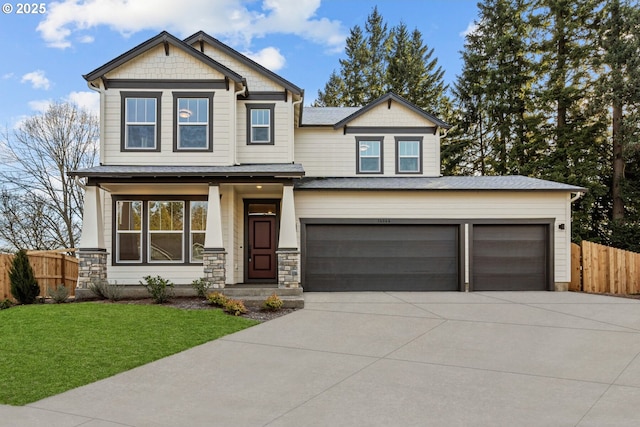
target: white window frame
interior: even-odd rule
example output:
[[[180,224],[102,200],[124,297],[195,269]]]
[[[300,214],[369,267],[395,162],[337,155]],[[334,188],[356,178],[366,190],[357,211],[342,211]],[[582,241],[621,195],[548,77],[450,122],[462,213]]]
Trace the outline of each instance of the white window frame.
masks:
[[[356,158],[357,166],[356,164],[358,174],[383,174],[383,137],[356,137],[356,147],[357,153]],[[378,170],[362,170],[362,159],[373,159],[378,159]],[[379,149],[378,151],[378,155],[363,155],[363,151],[364,144],[369,144],[372,143],[378,144]]]
[[[128,199],[124,200],[118,200],[116,203],[116,210],[115,208],[116,219],[115,224],[116,228],[115,232],[116,244],[116,262],[123,264],[141,264],[143,261],[143,252],[144,246],[143,233],[145,216],[144,215],[144,204],[142,200],[133,200]],[[119,221],[118,220],[121,214],[122,204],[124,203],[140,203],[140,230],[119,230]],[[139,235],[139,253],[140,255],[138,260],[120,260],[120,235],[125,234],[135,234]]]
[[[185,260],[185,250],[184,246],[185,242],[185,223],[186,205],[185,200],[149,200],[147,203],[147,216],[148,220],[147,229],[147,239],[146,243],[147,249],[147,260],[148,264],[166,263],[184,264]],[[152,203],[182,203],[182,230],[152,230],[150,222],[151,218],[151,212],[150,212]],[[180,240],[181,256],[180,260],[152,260],[152,240],[151,238],[153,234],[180,234],[181,238]]]
[[[399,174],[418,174],[422,173],[422,149],[423,145],[422,138],[406,137],[395,137],[396,143],[396,152],[397,156],[396,163],[396,172]],[[417,155],[401,155],[400,145],[403,143],[413,143],[417,144]],[[401,159],[409,159],[409,158],[417,160],[417,169],[413,170],[403,170],[401,164]]]

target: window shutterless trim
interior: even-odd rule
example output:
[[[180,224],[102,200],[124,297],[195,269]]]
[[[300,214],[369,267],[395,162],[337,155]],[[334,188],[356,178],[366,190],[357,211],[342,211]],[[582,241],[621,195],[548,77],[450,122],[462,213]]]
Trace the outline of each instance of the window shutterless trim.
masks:
[[[247,145],[275,145],[275,113],[275,103],[267,104],[247,103],[245,104],[247,111],[246,110],[247,120]],[[270,110],[270,127],[269,131],[270,139],[268,142],[254,142],[251,140],[252,134],[252,128],[251,111],[255,109],[265,109]]]
[[[173,152],[213,152],[213,102],[214,92],[172,92],[173,96]],[[207,148],[180,148],[178,145],[178,130],[180,124],[178,118],[178,101],[180,98],[203,99],[208,99],[208,123]]]
[[[396,173],[397,174],[423,174],[423,137],[418,137],[412,136],[410,137],[395,137]],[[400,171],[400,162],[399,143],[401,142],[419,142],[418,161],[418,171]]]
[[[384,137],[380,136],[368,137],[363,137],[357,136],[356,139],[355,150],[356,148],[356,174],[365,174],[369,175],[374,174],[384,174],[384,148],[383,150],[384,142]],[[379,167],[379,171],[361,171],[360,168],[361,164],[360,147],[360,142],[365,142],[368,141],[376,141],[380,143]]]
[[[144,265],[149,266],[170,265],[174,266],[179,265],[191,266],[196,265],[202,265],[202,261],[197,261],[191,262],[190,251],[190,240],[189,235],[191,232],[191,201],[208,201],[207,196],[170,196],[156,195],[150,196],[124,195],[122,196],[112,196],[112,210],[113,214],[112,225],[112,245],[113,255],[111,264],[114,266],[139,266]],[[183,261],[164,262],[160,261],[149,262],[149,222],[148,215],[143,214],[148,211],[148,207],[149,201],[181,201],[185,203],[182,236],[183,234]],[[138,261],[131,262],[121,261],[117,261],[118,256],[116,240],[117,238],[117,222],[116,207],[118,201],[141,201],[143,216],[142,220],[141,253],[142,262]],[[206,233],[206,229],[200,232]]]
[[[144,91],[136,92],[129,92],[121,91],[121,107],[120,111],[121,115],[121,152],[161,152],[161,102],[162,92],[148,92]],[[156,139],[154,148],[126,148],[126,141],[127,120],[126,115],[126,100],[132,98],[156,98],[156,119],[155,123],[156,129]]]

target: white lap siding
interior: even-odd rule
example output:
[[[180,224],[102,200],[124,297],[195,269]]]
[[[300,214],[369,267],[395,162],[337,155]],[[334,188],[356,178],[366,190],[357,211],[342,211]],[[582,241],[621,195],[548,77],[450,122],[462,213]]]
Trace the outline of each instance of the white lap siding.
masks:
[[[570,282],[570,245],[571,241],[569,193],[559,192],[484,192],[462,191],[458,192],[440,191],[308,191],[296,191],[295,196],[296,213],[298,218],[367,219],[456,219],[463,223],[481,219],[500,220],[517,219],[521,220],[538,219],[554,219],[553,229],[554,241],[554,282]],[[564,230],[559,229],[558,224],[565,224]]]

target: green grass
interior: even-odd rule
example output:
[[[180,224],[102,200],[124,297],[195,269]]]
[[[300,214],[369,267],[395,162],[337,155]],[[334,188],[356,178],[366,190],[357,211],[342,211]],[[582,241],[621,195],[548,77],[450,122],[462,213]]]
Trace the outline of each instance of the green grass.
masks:
[[[219,310],[184,310],[168,307],[148,305],[107,304],[89,303],[73,303],[20,306],[0,311],[0,404],[22,405],[96,381],[170,355],[259,323],[252,320],[230,316]],[[206,369],[207,364],[204,360],[202,369]]]

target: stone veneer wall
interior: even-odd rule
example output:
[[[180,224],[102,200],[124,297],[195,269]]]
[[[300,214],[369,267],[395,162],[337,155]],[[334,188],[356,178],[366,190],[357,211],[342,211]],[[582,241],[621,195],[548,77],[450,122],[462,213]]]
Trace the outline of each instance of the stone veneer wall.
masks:
[[[209,251],[205,250],[203,254],[203,260],[204,278],[210,283],[212,288],[217,289],[221,289],[225,287],[226,279],[226,252],[222,251]]]
[[[296,250],[277,250],[278,264],[278,288],[298,288],[300,284],[299,279],[299,274],[300,252]]]
[[[84,251],[80,250],[78,253],[79,261],[79,267],[77,289],[89,289],[92,283],[98,283],[107,279],[107,251]]]

